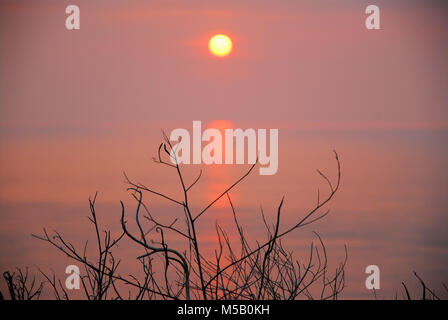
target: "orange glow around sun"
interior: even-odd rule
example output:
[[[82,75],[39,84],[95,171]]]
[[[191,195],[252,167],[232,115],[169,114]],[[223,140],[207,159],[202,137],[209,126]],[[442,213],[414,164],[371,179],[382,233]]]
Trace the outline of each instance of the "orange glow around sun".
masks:
[[[219,34],[214,36],[209,40],[209,49],[212,54],[219,57],[223,57],[229,55],[232,50],[232,43],[231,39],[227,36],[223,34]]]

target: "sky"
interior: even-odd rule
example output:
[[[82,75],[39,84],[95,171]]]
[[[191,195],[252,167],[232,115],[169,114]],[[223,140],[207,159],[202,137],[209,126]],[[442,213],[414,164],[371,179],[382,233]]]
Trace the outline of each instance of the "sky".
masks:
[[[331,214],[313,226],[288,237],[290,247],[299,252],[312,238],[314,229],[326,240],[334,262],[342,258],[344,243],[348,246],[347,286],[343,298],[372,298],[372,293],[364,287],[366,265],[375,264],[381,268],[382,289],[376,293],[381,297],[392,299],[403,281],[418,286],[411,274],[414,270],[438,290],[447,282],[448,252],[447,213],[448,161],[448,80],[447,5],[442,1],[374,1],[380,9],[381,30],[367,30],[365,9],[369,1],[218,1],[0,1],[0,205],[0,270],[33,265],[62,270],[66,263],[57,252],[29,236],[45,227],[56,229],[80,242],[87,237],[88,197],[99,191],[98,201],[107,222],[113,223],[119,220],[119,200],[133,203],[124,183],[123,173],[168,192],[178,192],[175,176],[151,161],[162,139],[161,129],[169,132],[176,128],[192,129],[192,121],[201,120],[205,124],[224,119],[237,128],[279,128],[279,171],[273,176],[250,175],[232,194],[247,226],[256,237],[263,226],[251,224],[262,205],[273,218],[279,201],[285,195],[285,225],[314,205],[317,187],[325,188],[315,169],[321,169],[333,177],[336,170],[332,151],[337,149],[342,165],[342,183],[340,191],[330,205]],[[204,167],[204,180],[193,197],[195,208],[199,209],[218,191],[246,170],[244,165]],[[226,58],[215,58],[208,50],[208,38],[219,33],[226,33],[233,40],[233,51]],[[76,3],[81,11],[81,29],[69,31],[65,28],[65,7]],[[223,203],[203,223],[203,228],[217,219],[225,222],[228,205]],[[150,199],[162,215],[174,214],[164,202]],[[188,177],[194,177],[199,167],[191,165],[185,168]],[[204,232],[204,243],[213,244],[214,235]]]

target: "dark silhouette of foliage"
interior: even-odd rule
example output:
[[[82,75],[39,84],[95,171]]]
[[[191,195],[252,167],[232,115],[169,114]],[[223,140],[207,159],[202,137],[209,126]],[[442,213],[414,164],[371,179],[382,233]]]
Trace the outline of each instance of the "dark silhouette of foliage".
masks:
[[[102,230],[98,221],[95,206],[97,196],[89,200],[91,222],[95,232],[97,252],[96,256],[87,256],[87,241],[82,249],[77,248],[56,231],[51,234],[44,228],[42,234],[33,236],[48,243],[83,267],[80,278],[85,297],[92,300],[115,299],[298,299],[337,299],[345,286],[345,267],[347,259],[347,248],[345,248],[345,256],[334,271],[330,272],[324,240],[315,232],[317,242],[310,245],[308,256],[304,260],[298,259],[284,247],[282,239],[301,228],[325,217],[329,212],[327,206],[340,187],[341,169],[338,153],[334,152],[337,168],[337,177],[334,183],[318,169],[319,174],[328,186],[327,195],[323,197],[318,189],[315,206],[296,220],[292,225],[283,228],[280,223],[284,198],[279,203],[274,224],[270,226],[262,210],[261,215],[266,231],[266,240],[250,242],[239,221],[237,211],[233,204],[230,192],[250,174],[257,163],[253,165],[238,179],[199,212],[193,212],[190,202],[190,193],[201,178],[202,170],[193,182],[187,184],[182,173],[182,169],[174,155],[173,148],[168,138],[164,135],[164,142],[159,147],[157,157],[153,159],[158,164],[170,167],[177,175],[183,198],[177,199],[125,177],[128,189],[136,202],[136,209],[132,216],[133,233],[125,205],[121,201],[121,233],[113,237],[110,230]],[[215,226],[218,244],[213,258],[206,257],[202,251],[198,231],[198,222],[218,200],[225,198],[229,202],[239,245],[235,246],[225,230],[217,222]],[[56,299],[69,299],[69,294],[55,274],[48,275],[39,269],[45,280],[36,288],[34,280],[29,284],[28,271],[24,275],[20,270],[17,276],[4,273],[12,299],[38,299],[45,283],[51,288]],[[167,224],[159,220],[143,200],[146,193],[157,196],[181,208],[184,214],[183,225],[177,218]],[[136,258],[141,266],[142,273],[125,276],[119,271],[120,260],[115,255],[115,249],[125,241],[129,241],[141,249],[141,254]],[[186,247],[178,248],[169,243],[167,234],[176,236]]]

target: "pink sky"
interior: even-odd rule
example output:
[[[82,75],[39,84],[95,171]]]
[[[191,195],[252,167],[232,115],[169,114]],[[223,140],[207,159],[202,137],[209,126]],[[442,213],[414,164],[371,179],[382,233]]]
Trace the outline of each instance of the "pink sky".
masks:
[[[119,200],[132,201],[123,182],[123,170],[138,180],[175,194],[175,179],[166,179],[168,172],[151,162],[161,139],[160,129],[191,128],[193,120],[211,121],[225,119],[242,128],[276,128],[280,129],[279,172],[274,176],[251,175],[235,192],[235,202],[246,215],[244,219],[256,236],[259,229],[250,225],[260,205],[273,213],[282,196],[286,195],[285,224],[314,203],[316,187],[322,186],[315,168],[334,173],[333,148],[340,154],[343,168],[343,186],[331,206],[332,214],[309,230],[289,236],[288,241],[300,251],[302,242],[311,238],[311,230],[319,230],[337,259],[342,257],[343,244],[349,245],[348,285],[346,297],[366,298],[372,295],[364,287],[364,267],[378,263],[384,275],[382,296],[392,298],[403,280],[410,281],[413,269],[419,272],[435,287],[448,280],[445,271],[448,266],[447,207],[448,70],[447,7],[442,1],[375,1],[381,10],[381,31],[367,31],[364,25],[366,1],[258,1],[256,6],[250,1],[163,1],[78,1],[1,1],[0,8],[0,215],[0,269],[37,264],[44,267],[59,266],[58,254],[29,236],[44,227],[57,228],[81,241],[84,237],[89,197],[98,190],[107,221],[119,221]],[[223,173],[212,167],[194,198],[196,208],[202,207],[210,190],[225,184],[245,170],[243,166],[234,166]],[[226,59],[216,59],[208,53],[207,41],[211,35],[223,32],[234,41],[234,51]],[[72,32],[65,29],[65,6],[76,2],[81,10],[81,30]],[[225,217],[221,207],[203,225]],[[164,213],[171,211],[155,199],[153,204]],[[198,166],[186,167],[188,176],[193,178]]]

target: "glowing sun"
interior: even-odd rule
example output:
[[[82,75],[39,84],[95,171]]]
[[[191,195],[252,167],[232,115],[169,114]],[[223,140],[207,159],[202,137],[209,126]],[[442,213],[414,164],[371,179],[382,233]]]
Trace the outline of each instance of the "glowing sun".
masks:
[[[223,57],[228,55],[232,50],[232,43],[231,39],[227,36],[223,34],[217,34],[219,35],[214,35],[209,41],[209,49],[212,54],[219,57]]]

